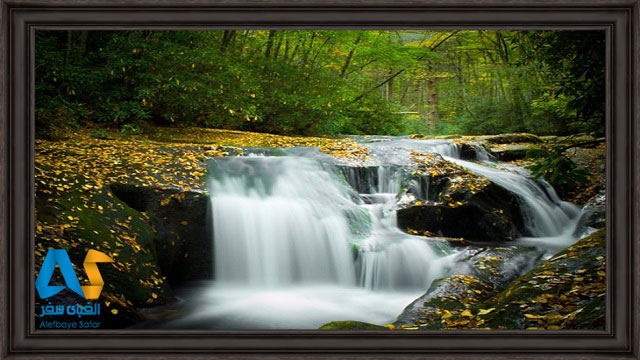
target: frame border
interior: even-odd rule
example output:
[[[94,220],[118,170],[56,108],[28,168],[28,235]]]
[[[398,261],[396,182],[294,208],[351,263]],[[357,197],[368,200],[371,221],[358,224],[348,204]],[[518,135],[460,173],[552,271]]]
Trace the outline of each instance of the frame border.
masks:
[[[298,3],[280,0],[210,0],[177,2],[173,0],[116,1],[92,0],[2,1],[2,96],[0,128],[2,135],[0,173],[0,230],[0,318],[2,322],[1,356],[39,358],[58,355],[67,358],[73,354],[87,358],[82,352],[91,352],[102,359],[123,351],[136,359],[146,355],[157,359],[162,352],[195,357],[206,353],[248,355],[262,352],[282,356],[329,353],[336,355],[378,354],[429,355],[442,358],[444,352],[455,352],[457,356],[506,357],[515,353],[544,358],[593,357],[638,357],[638,276],[640,269],[638,261],[637,210],[640,200],[637,194],[640,171],[637,161],[640,150],[638,123],[640,119],[638,57],[640,53],[640,2],[636,0],[551,1],[457,0],[447,2],[420,0],[403,0],[393,3],[384,0],[335,2],[312,0]],[[34,331],[34,272],[33,245],[34,91],[33,66],[35,29],[145,29],[318,28],[411,28],[440,29],[444,28],[601,29],[607,32],[607,317],[606,331],[463,331],[412,332],[283,330],[229,331],[100,330],[80,331]]]

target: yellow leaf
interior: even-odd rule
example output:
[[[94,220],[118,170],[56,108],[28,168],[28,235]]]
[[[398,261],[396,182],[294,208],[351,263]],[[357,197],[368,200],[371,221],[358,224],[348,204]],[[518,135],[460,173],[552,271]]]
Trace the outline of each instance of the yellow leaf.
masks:
[[[72,221],[73,221],[73,217],[71,216],[67,216],[67,219],[71,220]]]
[[[384,327],[388,328],[386,329],[391,329],[391,330],[395,328],[396,327],[392,324],[385,324]]]
[[[540,319],[542,316],[535,315],[531,314],[525,314],[524,316],[529,319]]]
[[[422,202],[420,201],[418,201],[414,204],[417,206],[421,206],[422,204]]]
[[[452,313],[448,310],[444,310],[444,314],[442,315],[442,319],[446,319],[452,316]]]
[[[181,221],[180,224],[182,225],[186,225],[184,226],[188,225],[188,221],[184,220],[186,221]]]
[[[116,314],[118,314],[118,310],[117,309],[113,309],[112,308],[111,313],[115,315]]]
[[[494,308],[490,308],[488,309],[480,309],[480,312],[479,310],[478,315],[485,315],[490,313],[496,309]]]
[[[158,299],[156,298],[158,297],[156,293],[153,293],[151,294],[154,299]]]
[[[466,310],[461,313],[461,316],[466,317],[472,317],[473,315],[470,310]]]

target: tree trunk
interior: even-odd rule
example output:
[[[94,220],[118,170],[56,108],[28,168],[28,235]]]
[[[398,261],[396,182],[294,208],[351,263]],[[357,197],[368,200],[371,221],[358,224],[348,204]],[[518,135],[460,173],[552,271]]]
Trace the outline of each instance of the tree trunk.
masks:
[[[265,51],[265,58],[269,59],[268,58],[270,57],[273,45],[275,33],[276,33],[276,30],[270,30],[269,33]]]
[[[220,46],[220,52],[223,53],[230,47],[235,36],[235,30],[225,30],[223,34],[223,37]]]
[[[429,128],[431,132],[435,132],[437,125],[439,121],[438,102],[439,101],[436,89],[437,80],[432,78],[427,81],[428,97],[429,95],[428,102],[429,107],[428,114],[428,120]]]
[[[386,98],[390,103],[393,99],[393,88],[394,78],[396,77],[391,77],[387,83],[387,94]],[[393,75],[393,71],[394,70],[390,69],[389,74],[390,76]]]
[[[340,76],[344,78],[347,70],[353,57],[357,45],[361,40],[361,33],[360,33],[355,41],[354,40],[353,46],[348,54],[340,73]]]

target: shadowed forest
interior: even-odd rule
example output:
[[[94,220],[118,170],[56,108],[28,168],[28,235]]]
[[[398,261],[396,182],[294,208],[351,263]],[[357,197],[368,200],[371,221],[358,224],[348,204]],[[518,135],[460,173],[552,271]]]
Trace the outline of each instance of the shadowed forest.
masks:
[[[55,136],[56,127],[76,126],[88,121],[135,132],[141,121],[149,120],[156,124],[173,126],[186,125],[291,135],[329,135],[352,134],[404,135],[416,133],[435,135],[469,135],[528,132],[540,135],[566,135],[576,133],[593,133],[602,137],[604,120],[605,43],[603,32],[573,31],[280,31],[227,30],[223,31],[96,31],[38,32],[36,54],[38,134],[43,137]]]

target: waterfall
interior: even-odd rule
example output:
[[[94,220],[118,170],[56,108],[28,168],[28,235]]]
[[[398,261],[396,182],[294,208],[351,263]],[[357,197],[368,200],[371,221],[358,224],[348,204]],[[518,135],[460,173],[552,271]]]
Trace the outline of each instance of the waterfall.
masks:
[[[434,277],[442,273],[435,260],[439,258],[424,239],[406,234],[397,228],[395,215],[396,195],[400,190],[402,171],[399,167],[385,166],[366,168],[337,168],[333,165],[312,158],[289,156],[273,157],[261,156],[221,158],[213,160],[209,190],[213,216],[214,256],[214,274],[218,282],[256,286],[279,286],[297,283],[332,283],[346,285],[357,285],[371,289],[425,289]],[[364,213],[371,225],[364,237],[352,232],[349,223]],[[352,245],[358,247],[357,260],[353,261]],[[354,192],[353,188],[365,191],[359,194]]]
[[[535,237],[519,239],[520,243],[551,248],[567,246],[576,239],[570,236],[579,211],[574,205],[560,200],[550,185],[543,181],[534,181],[520,168],[490,163],[488,155],[480,151],[475,162],[461,160],[459,144],[444,140],[416,140],[404,138],[386,138],[362,144],[368,148],[371,162],[361,167],[347,166],[308,148],[248,151],[251,155],[211,159],[208,182],[214,255],[214,281],[191,298],[189,313],[171,325],[180,328],[315,328],[331,320],[348,319],[380,323],[391,322],[407,304],[423,293],[434,280],[459,269],[458,250],[439,240],[410,235],[397,228],[396,210],[403,185],[425,199],[429,193],[429,183],[423,177],[409,179],[407,168],[413,151],[438,154],[500,185],[519,198],[526,228]]]
[[[534,181],[523,173],[521,168],[513,167],[505,169],[500,169],[468,161],[446,157],[448,159],[466,168],[472,172],[486,177],[493,182],[503,187],[517,196],[521,201],[521,209],[528,232],[536,237],[546,237],[559,236],[571,229],[566,226],[576,221],[581,210],[577,206],[560,200],[551,186],[545,180]]]
[[[315,159],[286,157],[233,157],[214,160],[213,172],[217,176],[210,179],[209,188],[213,217],[214,251],[214,273],[218,281],[234,283],[269,286],[308,282],[354,284],[355,280],[348,223],[343,211],[353,205],[349,196],[349,190],[337,180],[335,173],[325,170]]]

